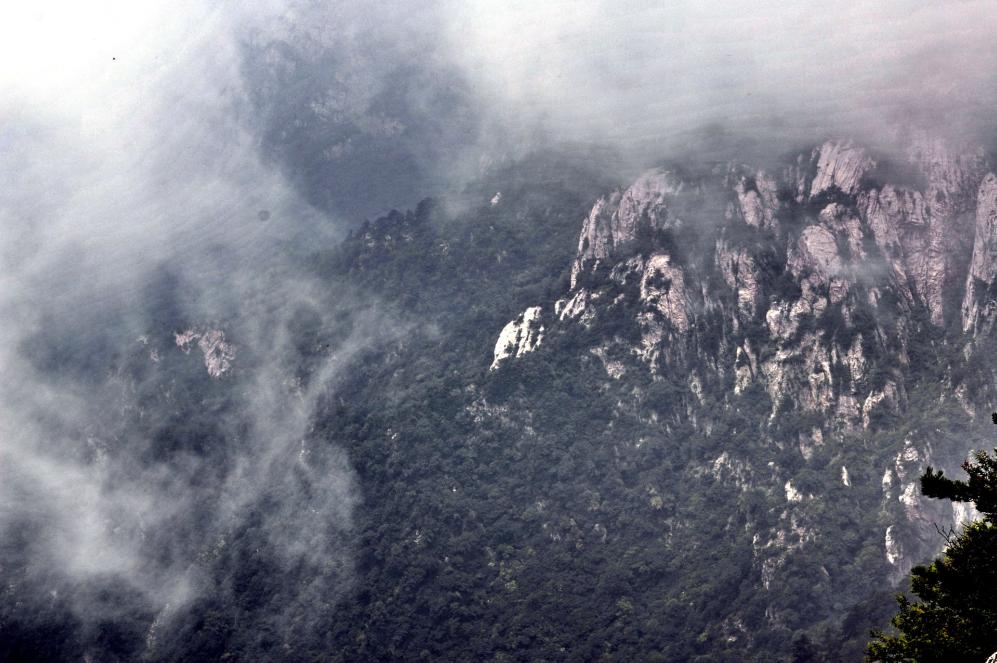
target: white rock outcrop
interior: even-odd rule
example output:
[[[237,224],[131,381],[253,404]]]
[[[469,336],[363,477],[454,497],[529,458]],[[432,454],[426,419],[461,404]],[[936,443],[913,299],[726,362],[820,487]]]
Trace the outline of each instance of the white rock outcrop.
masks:
[[[192,346],[196,341],[198,349],[202,352],[205,367],[209,375],[213,378],[219,378],[229,370],[236,355],[236,349],[234,345],[226,341],[224,332],[216,329],[201,331],[193,328],[174,334],[175,343],[185,354],[190,352]]]
[[[803,494],[792,485],[791,479],[784,484],[784,491],[787,502],[794,503],[802,502],[804,498]]]
[[[979,519],[981,515],[972,502],[952,502],[951,504],[954,527],[957,530]]]
[[[583,223],[578,245],[578,256],[572,269],[572,289],[576,285],[578,274],[585,264],[593,261],[597,264],[625,250],[634,243],[642,229],[660,229],[678,224],[679,220],[673,217],[669,208],[669,199],[683,190],[684,184],[670,171],[652,170],[640,176],[629,188],[622,192],[615,192],[598,200]]]
[[[884,538],[885,556],[888,563],[893,566],[899,566],[903,560],[903,550],[901,545],[894,533],[894,526],[890,525],[886,529]]]
[[[715,261],[726,284],[737,293],[738,311],[741,316],[749,318],[755,315],[761,292],[757,274],[758,270],[754,260],[746,248],[742,247],[737,249],[729,248],[725,242],[719,241],[716,248]]]
[[[512,357],[518,357],[535,350],[540,344],[543,337],[544,329],[540,321],[542,309],[538,305],[529,308],[503,328],[495,345],[493,361],[489,369],[495,370],[503,360]]]
[[[734,187],[737,198],[738,207],[741,217],[747,225],[762,229],[778,230],[778,223],[777,214],[780,207],[778,196],[778,182],[763,171],[758,171],[752,178],[754,186],[749,189],[747,178],[740,178]]]
[[[809,189],[809,196],[814,197],[834,186],[846,194],[856,193],[862,177],[875,163],[861,147],[857,147],[850,141],[838,142],[828,141],[815,151],[816,165],[817,170]]]
[[[649,257],[642,267],[642,277],[640,283],[640,299],[651,307],[671,323],[674,328],[683,333],[688,331],[689,327],[688,303],[683,270],[674,264],[670,255],[658,253]]]
[[[972,256],[965,286],[965,294],[962,306],[962,317],[963,329],[968,331],[978,326],[984,317],[990,317],[997,306],[997,302],[991,295],[991,286],[997,278],[997,175],[990,173],[984,179],[979,188],[975,221],[975,235]]]
[[[590,322],[593,316],[592,312],[589,306],[589,294],[586,289],[582,288],[574,292],[570,297],[558,300],[555,304],[555,314],[559,320],[570,320],[568,319],[580,320],[584,322]]]

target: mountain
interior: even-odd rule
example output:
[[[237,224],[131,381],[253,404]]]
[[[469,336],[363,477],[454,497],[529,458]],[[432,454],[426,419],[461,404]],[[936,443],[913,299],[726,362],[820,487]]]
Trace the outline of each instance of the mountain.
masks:
[[[184,300],[191,284],[166,272],[145,291],[144,307],[60,336],[58,319],[41,329],[22,349],[38,372],[87,393],[99,404],[80,436],[85,462],[98,468],[126,506],[128,472],[147,467],[153,497],[178,506],[157,521],[152,507],[134,524],[136,576],[153,575],[157,582],[139,586],[104,569],[81,580],[38,571],[37,552],[46,550],[28,514],[4,549],[0,658],[123,660],[372,660],[535,661],[610,660],[857,660],[873,627],[885,625],[910,567],[941,550],[944,531],[974,517],[973,511],[927,502],[916,481],[927,463],[952,471],[971,450],[990,446],[987,412],[996,376],[990,354],[997,275],[997,181],[984,149],[908,129],[877,146],[835,139],[764,165],[687,160],[654,168],[628,183],[606,172],[611,156],[595,150],[550,151],[493,168],[459,195],[433,199],[360,225],[337,247],[288,247],[291,262],[208,314]],[[107,513],[116,541],[131,541],[126,508]]]
[[[630,370],[647,370],[655,381],[679,380],[687,416],[695,421],[709,391],[726,410],[748,394],[769,404],[760,434],[778,447],[795,446],[804,462],[836,438],[894,427],[909,415],[912,393],[920,390],[925,370],[932,370],[970,417],[991,385],[980,348],[991,330],[997,178],[988,171],[982,149],[959,150],[924,134],[912,135],[898,164],[849,142],[826,142],[773,174],[738,164],[724,164],[692,177],[664,168],[644,174],[631,186],[600,197],[583,223],[569,288],[557,300],[529,308],[504,328],[496,345],[492,368],[537,349],[545,337],[579,325],[600,337],[588,351],[602,362],[609,377],[619,380]],[[911,432],[893,466],[882,467],[884,493],[896,482],[910,520],[918,511],[916,489],[901,466],[933,455]],[[911,566],[894,540],[891,550],[902,575]],[[621,320],[629,324],[630,338],[603,330]],[[784,488],[790,503],[803,499],[789,477]],[[940,367],[925,356],[949,353]],[[890,179],[890,172],[906,172],[907,181]],[[736,449],[725,449],[722,465],[729,462]],[[786,420],[799,420],[798,430],[786,429]]]
[[[532,262],[504,264],[561,220],[529,218],[521,194],[495,183],[455,227],[412,232],[411,248],[395,244],[402,219],[384,219],[353,238],[344,272],[361,281],[386,279],[393,262],[416,259],[437,275],[418,284],[379,283],[378,293],[403,292],[440,321],[439,341],[415,352],[419,367],[373,382],[391,394],[403,383],[418,411],[407,418],[387,402],[377,418],[384,426],[371,442],[402,475],[371,484],[416,483],[416,490],[368,500],[383,522],[398,523],[397,547],[425,565],[400,585],[393,553],[370,561],[362,585],[382,616],[372,621],[360,606],[341,642],[363,640],[355,655],[494,660],[651,659],[772,660],[773,652],[806,651],[829,660],[854,660],[912,565],[940,551],[943,531],[974,518],[972,510],[933,504],[920,496],[916,478],[926,464],[956,468],[970,450],[991,444],[985,425],[975,418],[993,395],[993,366],[986,350],[993,322],[995,179],[983,149],[909,129],[879,148],[834,139],[761,170],[741,163],[663,165],[627,185],[604,189],[574,224],[575,249],[541,285]],[[489,324],[491,356],[480,347]],[[488,322],[514,306],[503,324]],[[558,249],[539,257],[548,268]]]

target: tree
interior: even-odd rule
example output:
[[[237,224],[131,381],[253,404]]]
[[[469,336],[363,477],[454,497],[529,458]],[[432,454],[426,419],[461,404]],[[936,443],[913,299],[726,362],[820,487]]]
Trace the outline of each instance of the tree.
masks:
[[[929,565],[914,568],[911,573],[911,590],[921,600],[916,602],[903,595],[898,596],[899,612],[891,619],[896,635],[877,631],[867,649],[868,660],[885,662],[916,661],[920,663],[963,660],[982,661],[997,650],[997,448],[993,455],[980,451],[962,466],[969,478],[965,481],[950,479],[929,466],[921,478],[922,494],[933,498],[974,503],[982,517],[951,538],[941,557]]]

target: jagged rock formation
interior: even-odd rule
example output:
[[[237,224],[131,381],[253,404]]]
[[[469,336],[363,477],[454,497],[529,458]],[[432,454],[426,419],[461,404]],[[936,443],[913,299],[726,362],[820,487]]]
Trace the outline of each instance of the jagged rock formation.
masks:
[[[962,310],[963,329],[969,331],[984,323],[991,323],[994,309],[997,305],[995,294],[990,286],[997,276],[997,176],[989,172],[980,185],[976,204],[975,227],[975,236]]]
[[[494,350],[494,357],[491,369],[497,368],[503,360],[512,357],[519,357],[536,349],[542,341],[543,333],[543,327],[540,322],[541,314],[541,307],[530,307],[516,319],[507,324],[500,334]]]
[[[224,331],[212,329],[208,330],[189,329],[175,334],[175,342],[177,347],[187,355],[195,342],[202,354],[205,367],[211,377],[217,379],[229,371],[236,356],[236,349],[234,345],[226,341]]]
[[[891,151],[868,149],[851,141],[829,141],[771,173],[736,164],[724,164],[692,177],[669,169],[650,170],[629,187],[602,195],[583,221],[568,290],[553,304],[548,336],[578,324],[594,330],[629,319],[637,335],[625,338],[616,332],[593,350],[614,380],[627,372],[619,357],[629,355],[659,380],[695,370],[689,383],[687,416],[696,421],[710,419],[697,410],[704,384],[741,398],[758,388],[769,404],[766,426],[775,431],[781,417],[810,418],[798,435],[799,454],[808,463],[819,448],[848,436],[870,434],[910,408],[911,366],[924,358],[911,356],[924,333],[943,336],[953,320],[973,338],[983,338],[992,325],[997,299],[997,178],[989,171],[982,150],[912,131],[901,136]],[[940,512],[919,497],[916,478],[924,463],[940,461],[926,441],[909,439],[883,475],[884,518],[894,521],[881,529],[882,553],[897,580],[939,543],[914,530],[931,522],[965,522],[969,514]],[[784,560],[784,554],[811,541],[820,525],[800,514],[811,497],[778,465],[763,479],[731,451],[701,471],[719,478],[734,474],[739,487],[771,481],[768,490],[784,494],[786,508],[778,525],[759,535],[755,549],[770,580]],[[502,330],[492,364],[534,350],[540,338],[537,306]],[[975,410],[958,378],[948,378],[969,413]],[[854,478],[842,464],[839,484],[851,489]],[[739,462],[737,473],[720,470]],[[786,444],[772,432],[772,445]]]
[[[578,256],[572,282],[586,261],[604,262],[610,258],[626,252],[635,245],[641,233],[679,226],[680,220],[670,215],[668,202],[682,191],[684,184],[673,174],[666,171],[655,170],[644,174],[626,191],[613,193],[598,200],[583,225],[578,247]]]

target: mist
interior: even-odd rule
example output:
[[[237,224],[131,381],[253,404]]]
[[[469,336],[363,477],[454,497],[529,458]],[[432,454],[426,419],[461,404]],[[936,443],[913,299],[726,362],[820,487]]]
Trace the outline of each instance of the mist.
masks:
[[[984,2],[957,2],[943,6],[905,0],[882,3],[753,3],[750,8],[736,2],[627,3],[625,9],[614,3],[468,4],[456,12],[450,28],[457,52],[465,53],[464,70],[511,114],[545,118],[553,133],[561,137],[611,142],[636,155],[655,156],[695,138],[704,127],[715,125],[730,133],[771,140],[802,140],[828,133],[867,134],[904,120],[971,122],[992,103],[995,48],[982,26],[995,24],[997,9]]]
[[[878,5],[756,2],[749,11],[736,2],[613,3],[379,2],[364,5],[291,2],[259,20],[248,20],[242,33],[243,65],[254,132],[265,154],[313,205],[356,219],[458,188],[493,167],[534,151],[572,144],[596,144],[618,151],[620,165],[629,176],[659,160],[706,153],[716,159],[765,159],[832,136],[873,140],[897,126],[910,124],[979,140],[992,138],[985,111],[995,102],[993,74],[997,53],[983,26],[997,23],[997,11],[989,3],[968,1],[938,6],[911,0],[896,0]]]
[[[36,615],[66,614],[72,631],[62,646],[84,654],[109,624],[152,624],[137,655],[149,656],[187,632],[191,607],[243,593],[234,574],[264,568],[276,584],[261,608],[246,609],[244,621],[258,624],[251,633],[275,632],[282,641],[315,630],[311,609],[348,591],[352,575],[352,517],[360,496],[349,461],[332,439],[316,442],[311,421],[321,401],[332,396],[341,372],[356,354],[405,328],[379,315],[376,303],[335,296],[296,266],[303,251],[330,246],[345,232],[341,220],[308,204],[278,169],[266,165],[241,109],[244,104],[238,12],[189,3],[179,14],[165,4],[140,11],[121,5],[92,15],[61,7],[15,10],[21,21],[4,21],[31,34],[8,40],[44,62],[2,71],[9,94],[3,103],[2,240],[0,363],[5,378],[0,389],[0,531],[8,606],[26,624]]]
[[[217,550],[240,531],[256,530],[269,568],[287,586],[270,612],[278,622],[285,607],[333,603],[349,589],[355,550],[351,526],[363,494],[348,459],[335,440],[315,441],[311,422],[357,356],[407,332],[412,324],[357,293],[331,292],[299,266],[304,255],[333,246],[364,218],[415,205],[424,196],[453,194],[498,165],[565,144],[599,144],[620,156],[611,166],[629,172],[690,153],[763,159],[831,135],[874,137],[906,121],[989,142],[988,112],[997,102],[997,5],[981,1],[932,4],[910,0],[836,6],[832,3],[638,2],[390,2],[327,4],[276,0],[252,3],[104,3],[93,9],[59,1],[0,9],[0,149],[0,316],[0,531],[9,565],[23,570],[26,585],[15,590],[18,599],[38,606],[58,598],[85,628],[131,610],[149,614],[160,632],[190,604],[232,590],[210,584],[238,564]],[[211,419],[217,446],[193,438],[165,443],[160,434],[194,415]],[[213,377],[202,355],[214,351],[232,366]],[[284,635],[318,627],[308,620],[270,625]],[[135,601],[122,606],[99,596],[112,584]],[[333,353],[302,352],[302,329],[312,330],[307,348],[332,346]],[[193,392],[210,394],[213,410],[184,399]],[[185,348],[176,336],[189,331],[197,337]]]

